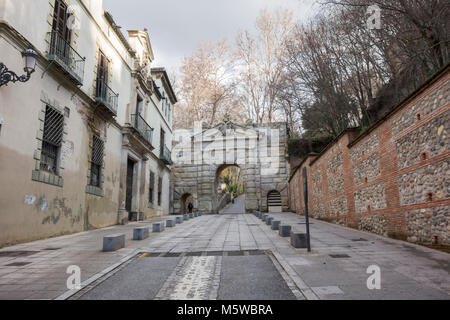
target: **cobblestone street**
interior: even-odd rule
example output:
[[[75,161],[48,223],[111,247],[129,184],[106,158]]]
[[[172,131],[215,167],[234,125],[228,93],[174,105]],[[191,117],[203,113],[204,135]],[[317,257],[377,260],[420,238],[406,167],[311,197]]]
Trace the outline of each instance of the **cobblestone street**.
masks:
[[[448,254],[430,249],[314,220],[311,225],[312,242],[312,253],[290,247],[289,238],[282,238],[266,224],[251,214],[239,214],[242,198],[223,210],[229,214],[207,215],[192,219],[160,233],[151,233],[149,238],[143,241],[131,241],[134,226],[149,225],[156,220],[114,227],[8,247],[0,250],[0,299],[9,299],[218,299],[260,299],[264,300],[289,299],[450,299],[450,260]],[[126,247],[112,253],[101,252],[103,235],[126,233]],[[67,291],[66,283],[69,275],[65,272],[70,264],[81,267],[82,291]],[[366,284],[369,275],[365,272],[370,265],[378,265],[381,270],[381,290],[368,290]],[[280,213],[271,215],[300,231],[304,230],[304,218],[290,213]]]

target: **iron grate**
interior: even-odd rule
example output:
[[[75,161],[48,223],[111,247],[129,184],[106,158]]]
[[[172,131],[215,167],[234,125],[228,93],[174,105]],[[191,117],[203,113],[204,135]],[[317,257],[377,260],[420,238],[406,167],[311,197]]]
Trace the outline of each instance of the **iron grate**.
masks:
[[[163,255],[161,256],[163,257],[177,257],[181,256],[182,253],[167,253]]]
[[[358,238],[360,239],[352,239],[352,241],[356,242],[360,242],[367,241],[369,240],[362,238]]]
[[[0,257],[23,257],[30,256],[39,252],[40,251],[2,251],[4,252],[0,252]]]
[[[21,267],[32,263],[30,262],[15,262],[13,263],[5,265],[8,266],[12,266]]]
[[[350,256],[346,254],[330,254],[330,257],[335,258],[350,258]]]
[[[179,257],[183,256],[190,257],[197,256],[195,257],[204,256],[250,256],[263,255],[267,253],[263,250],[241,250],[239,251],[211,251],[199,252],[201,251],[195,252],[179,252],[157,253],[143,253],[139,256],[142,258],[155,257]]]
[[[60,146],[61,145],[64,127],[64,116],[60,112],[53,108],[47,105],[46,108],[44,124],[44,129],[43,140],[56,146]]]
[[[104,144],[104,143],[101,139],[94,135],[93,139],[92,158],[92,162],[97,165],[102,166],[103,162]]]

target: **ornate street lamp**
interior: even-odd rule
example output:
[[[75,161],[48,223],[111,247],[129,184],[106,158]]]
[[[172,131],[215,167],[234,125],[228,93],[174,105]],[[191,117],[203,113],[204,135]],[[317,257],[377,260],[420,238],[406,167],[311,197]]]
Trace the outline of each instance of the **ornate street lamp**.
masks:
[[[10,82],[14,83],[18,81],[21,82],[25,82],[29,80],[32,74],[35,70],[37,58],[37,53],[32,49],[30,48],[22,52],[22,56],[24,61],[24,70],[26,74],[19,76],[15,73],[11,71],[0,61],[0,87],[6,85]]]

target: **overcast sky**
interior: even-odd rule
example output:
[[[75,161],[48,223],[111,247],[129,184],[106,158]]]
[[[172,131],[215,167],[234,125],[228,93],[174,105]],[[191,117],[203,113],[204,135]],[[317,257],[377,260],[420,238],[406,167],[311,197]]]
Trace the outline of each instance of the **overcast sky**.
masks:
[[[272,9],[279,7],[287,8],[293,11],[296,20],[302,20],[312,14],[317,8],[313,0],[103,0],[103,7],[112,14],[118,25],[122,27],[124,34],[130,29],[148,29],[156,60],[154,66],[165,66],[170,72],[178,69],[184,56],[190,55],[196,48],[199,42],[203,40],[216,41],[226,37],[230,42],[234,42],[236,33],[241,30],[254,28],[254,22],[260,11],[265,8]]]

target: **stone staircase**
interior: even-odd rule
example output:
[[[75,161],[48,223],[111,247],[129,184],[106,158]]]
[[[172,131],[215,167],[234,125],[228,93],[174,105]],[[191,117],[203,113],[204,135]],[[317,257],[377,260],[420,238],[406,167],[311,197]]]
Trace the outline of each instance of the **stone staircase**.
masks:
[[[282,212],[282,204],[281,197],[280,193],[276,192],[270,192],[268,195],[268,201],[267,199],[268,209],[269,213],[280,212]]]

